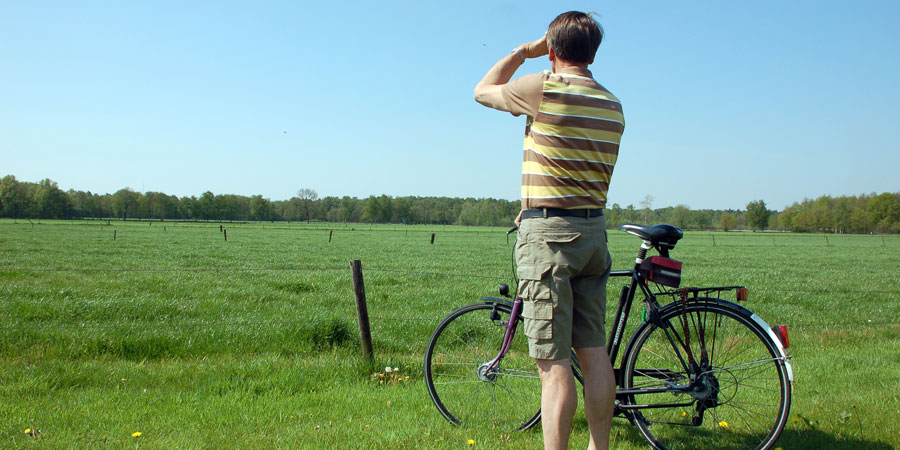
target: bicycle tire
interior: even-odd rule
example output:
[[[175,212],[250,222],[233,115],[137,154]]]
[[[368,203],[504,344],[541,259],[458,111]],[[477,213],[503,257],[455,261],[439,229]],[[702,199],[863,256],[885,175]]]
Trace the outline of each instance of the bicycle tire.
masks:
[[[479,369],[498,354],[507,328],[501,322],[508,321],[511,308],[503,303],[482,303],[465,306],[451,313],[436,328],[429,341],[424,362],[426,384],[431,398],[443,416],[456,425],[473,426],[487,425],[502,431],[527,430],[539,422],[541,388],[539,376],[534,361],[528,354],[527,341],[520,323],[510,349],[493,374],[479,375]],[[492,320],[493,310],[499,314],[500,320]]]
[[[668,392],[628,395],[624,402],[633,405],[669,405],[665,407],[632,410],[632,420],[643,436],[657,449],[768,449],[772,447],[783,429],[789,414],[792,390],[784,360],[771,337],[752,317],[752,313],[736,305],[716,299],[693,299],[685,306],[675,302],[660,311],[660,327],[648,321],[638,328],[630,342],[623,361],[623,384],[625,389],[646,388],[669,388]],[[674,392],[671,387],[689,385],[692,375],[699,381],[695,392]],[[697,362],[696,368],[690,370],[681,360],[687,360],[686,341]],[[701,346],[707,350],[707,362],[703,362]],[[683,318],[687,318],[688,340],[685,335]],[[700,330],[702,330],[705,346],[701,345]],[[680,360],[676,354],[675,348],[683,354]]]

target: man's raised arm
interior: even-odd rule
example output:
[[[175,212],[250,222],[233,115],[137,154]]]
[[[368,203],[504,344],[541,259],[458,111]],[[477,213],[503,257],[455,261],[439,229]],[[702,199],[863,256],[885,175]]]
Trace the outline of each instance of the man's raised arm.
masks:
[[[510,111],[503,98],[501,90],[502,86],[508,83],[518,68],[526,59],[539,57],[549,54],[545,35],[539,39],[529,43],[522,44],[498,61],[475,87],[474,95],[477,102],[488,107],[504,111]]]

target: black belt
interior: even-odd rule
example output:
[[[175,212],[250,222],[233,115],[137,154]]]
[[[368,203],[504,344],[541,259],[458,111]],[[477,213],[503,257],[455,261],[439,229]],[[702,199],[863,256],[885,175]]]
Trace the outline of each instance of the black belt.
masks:
[[[603,216],[603,209],[571,209],[549,208],[535,208],[524,210],[523,209],[521,219],[554,217],[576,217],[589,218]]]

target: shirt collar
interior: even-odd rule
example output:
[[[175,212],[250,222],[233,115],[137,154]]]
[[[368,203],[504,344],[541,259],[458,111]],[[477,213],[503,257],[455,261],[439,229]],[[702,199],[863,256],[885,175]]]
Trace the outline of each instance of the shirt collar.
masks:
[[[575,66],[564,67],[559,73],[562,74],[568,74],[580,76],[589,78],[593,78],[592,73],[586,68]]]

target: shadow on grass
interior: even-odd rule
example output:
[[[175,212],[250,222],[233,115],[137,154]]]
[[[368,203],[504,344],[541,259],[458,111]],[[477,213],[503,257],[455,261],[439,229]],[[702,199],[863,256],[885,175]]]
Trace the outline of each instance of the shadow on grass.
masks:
[[[861,450],[894,450],[899,448],[890,443],[849,436],[838,435],[818,430],[800,430],[786,429],[782,433],[773,448],[796,449]],[[613,423],[611,443],[616,441],[629,443],[641,448],[650,448],[649,443],[645,440],[636,427],[631,425],[625,420],[616,419]],[[575,433],[588,433],[588,425],[585,419],[576,417],[573,428]]]
[[[877,441],[868,440],[861,438],[837,435],[818,430],[785,430],[778,439],[776,445],[780,447],[796,449],[800,448],[819,449],[852,450],[850,449],[885,450],[891,450],[896,448],[893,444]]]

